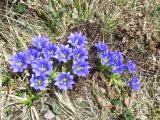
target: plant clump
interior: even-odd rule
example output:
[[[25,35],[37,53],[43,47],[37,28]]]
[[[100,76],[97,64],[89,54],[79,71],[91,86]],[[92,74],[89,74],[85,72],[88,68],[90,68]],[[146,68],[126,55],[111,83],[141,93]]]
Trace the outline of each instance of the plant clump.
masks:
[[[26,51],[17,53],[13,55],[10,61],[10,68],[15,72],[23,72],[26,68],[31,77],[30,82],[30,86],[37,90],[43,90],[51,83],[50,78],[52,78],[54,84],[58,89],[65,90],[72,89],[73,85],[76,84],[74,79],[78,79],[80,77],[86,77],[90,72],[93,68],[89,65],[88,56],[88,51],[86,47],[87,42],[85,36],[77,32],[73,32],[68,37],[68,42],[66,45],[62,44],[56,45],[52,43],[43,35],[39,35],[35,36],[32,40],[32,46],[28,47]],[[95,43],[96,55],[99,62],[97,66],[101,72],[108,75],[109,80],[110,84],[116,83],[122,86],[121,82],[122,83],[126,82],[128,87],[129,85],[132,90],[138,90],[140,86],[138,79],[135,75],[130,81],[123,81],[121,75],[126,72],[133,74],[136,72],[136,66],[132,60],[129,60],[125,65],[123,61],[124,59],[122,53],[117,51],[111,52],[106,44],[102,42],[97,42],[99,43]]]

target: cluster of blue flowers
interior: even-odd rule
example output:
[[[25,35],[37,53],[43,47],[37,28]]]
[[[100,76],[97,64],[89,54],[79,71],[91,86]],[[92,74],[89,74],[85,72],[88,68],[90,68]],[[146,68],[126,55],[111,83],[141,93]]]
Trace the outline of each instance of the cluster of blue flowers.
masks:
[[[87,38],[80,33],[76,32],[72,33],[68,36],[68,43],[67,45],[61,44],[57,45],[50,43],[48,39],[43,35],[35,36],[32,40],[32,46],[30,46],[27,50],[23,52],[19,52],[12,56],[11,60],[10,61],[10,67],[13,71],[14,72],[22,72],[26,69],[30,68],[31,66],[31,73],[30,86],[36,89],[42,90],[46,88],[49,83],[48,77],[56,66],[57,62],[60,63],[61,67],[66,64],[66,66],[68,62],[70,65],[70,70],[66,70],[64,71],[60,69],[56,72],[56,76],[54,84],[55,85],[60,89],[65,90],[70,89],[73,87],[74,81],[75,80],[73,80],[75,76],[81,77],[85,77],[89,73],[90,67],[88,61],[88,51],[85,47],[86,43],[87,43],[86,39]],[[121,74],[126,71],[130,73],[134,73],[136,70],[136,65],[130,59],[125,65],[123,62],[123,56],[121,52],[116,51],[112,53],[108,48],[106,44],[101,42],[99,42],[95,44],[96,50],[96,52],[101,61],[102,66],[103,65],[108,66],[113,74]],[[132,90],[136,90],[139,89],[140,83],[139,84],[138,79],[136,76],[132,78],[128,83]]]
[[[110,68],[112,73],[118,74],[122,74],[123,72],[128,71],[129,73],[133,73],[136,72],[136,65],[132,62],[134,61],[129,60],[125,65],[123,62],[123,57],[122,53],[121,53],[117,51],[116,51],[112,53],[108,48],[106,44],[102,42],[99,42],[95,44],[96,49],[96,53],[100,59],[101,60],[101,64],[106,66],[110,66],[108,67]],[[140,86],[140,83],[138,81],[138,77],[134,76],[133,79],[131,79],[128,83],[128,84],[131,88],[133,90],[138,90]]]
[[[84,36],[80,33],[74,32],[75,33],[71,33],[68,37],[68,44],[66,45],[62,44],[58,45],[57,46],[49,42],[47,38],[43,35],[35,36],[32,40],[32,46],[27,49],[27,50],[23,52],[19,52],[12,56],[11,60],[10,61],[10,67],[13,71],[14,72],[22,72],[29,67],[33,68],[32,69],[32,73],[30,81],[30,86],[36,89],[38,89],[42,90],[47,87],[47,86],[49,82],[47,77],[51,72],[56,65],[54,63],[55,58],[59,63],[67,63],[68,61],[72,61],[72,70],[69,72],[63,71],[59,72],[55,80],[54,86],[55,85],[60,89],[64,90],[71,89],[74,83],[73,79],[75,74],[79,77],[83,76],[82,77],[86,76],[89,72],[90,67],[88,61],[87,62],[88,57],[88,53],[86,48],[85,47],[86,41],[86,37]]]

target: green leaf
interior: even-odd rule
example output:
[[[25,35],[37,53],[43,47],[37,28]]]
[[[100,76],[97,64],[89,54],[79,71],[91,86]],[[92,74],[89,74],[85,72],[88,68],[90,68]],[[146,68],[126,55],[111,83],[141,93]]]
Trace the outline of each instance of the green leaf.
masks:
[[[52,7],[55,7],[57,5],[58,1],[56,0],[51,0]]]
[[[109,83],[110,81],[109,85],[113,85],[112,84],[119,86],[123,86],[123,82],[120,75],[115,73],[115,74],[110,75],[110,79]]]
[[[15,91],[15,96],[17,96],[22,97],[24,93],[23,92],[22,90],[19,90]]]
[[[127,5],[128,1],[129,0],[117,0],[118,4],[122,6],[122,7]]]
[[[135,118],[132,114],[130,110],[128,110],[130,109],[126,110],[124,114],[125,120],[135,120]]]
[[[8,109],[5,110],[7,111],[4,111],[7,117],[11,115],[13,112],[12,110],[8,108]]]
[[[58,14],[55,10],[51,12],[52,16],[52,17],[56,18],[60,16]]]
[[[160,16],[160,4],[157,8],[157,11]]]
[[[21,14],[24,13],[27,9],[27,5],[23,3],[19,3],[16,7],[16,12]]]
[[[21,100],[17,103],[27,105],[30,103],[30,99],[24,99],[26,100]]]
[[[67,68],[66,70],[66,67],[62,66],[62,71],[65,72],[66,72]]]
[[[143,54],[145,53],[145,49],[142,47],[138,47],[138,51]]]
[[[58,104],[55,102],[53,102],[52,105],[52,109],[53,113],[57,115],[61,114],[61,110],[59,104]]]
[[[56,68],[54,68],[51,72],[48,77],[48,80],[53,81],[54,81],[58,74],[57,75]]]
[[[116,99],[111,99],[109,100],[112,105],[122,105],[122,102],[120,100]]]
[[[19,39],[16,39],[16,42],[15,42],[17,50],[22,50],[23,45],[22,44]]]
[[[2,85],[4,86],[9,84],[12,80],[9,76],[8,73],[4,72],[6,73],[3,73],[2,80]]]

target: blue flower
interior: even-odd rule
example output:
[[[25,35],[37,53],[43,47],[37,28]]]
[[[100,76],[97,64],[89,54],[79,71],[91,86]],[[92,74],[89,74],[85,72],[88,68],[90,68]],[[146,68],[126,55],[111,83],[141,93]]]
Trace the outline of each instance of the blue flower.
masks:
[[[133,91],[135,91],[139,89],[140,88],[140,84],[138,80],[138,78],[139,77],[135,76],[129,81],[129,85]]]
[[[108,65],[112,64],[113,60],[112,62],[113,57],[111,53],[109,52],[103,52],[105,53],[101,53],[100,56],[101,61],[102,65]]]
[[[72,53],[72,49],[68,47],[70,46],[66,45],[66,46],[61,44],[61,46],[60,44],[57,48],[57,50],[55,54],[55,58],[58,59],[59,62],[64,62],[65,63],[69,60],[71,59]]]
[[[96,50],[97,54],[98,54],[102,53],[106,51],[107,52],[109,52],[109,50],[106,44],[102,42],[97,42],[99,43],[95,43]]]
[[[73,77],[74,76],[70,75],[70,73],[62,72],[61,74],[60,72],[55,80],[56,82],[53,84],[55,85],[60,89],[64,90],[71,89],[73,84],[74,84]]]
[[[134,73],[136,70],[136,66],[133,62],[132,60],[129,60],[125,66],[124,65],[124,69],[130,72],[130,73]]]
[[[43,49],[44,57],[49,58],[53,58],[55,55],[55,53],[57,49],[55,45],[54,44],[50,44],[45,48]]]
[[[73,61],[72,69],[73,69],[74,74],[75,74],[80,77],[81,76],[86,76],[89,72],[90,67],[88,63],[89,62],[87,62],[83,60],[75,60],[77,61]]]
[[[37,59],[37,60],[34,64],[30,64],[32,65],[32,69],[36,76],[44,76],[50,73],[53,67],[52,64],[52,62],[45,58],[39,58],[41,59]]]
[[[39,56],[40,53],[36,50],[31,48],[28,48],[25,53],[26,55],[27,64],[31,64],[34,63]]]
[[[80,33],[76,32],[73,33],[71,33],[68,37],[68,42],[75,47],[79,46],[83,46],[87,43],[86,39],[87,38]]]
[[[14,55],[13,56],[9,62],[10,63],[10,67],[13,71],[14,72],[21,72],[25,69],[27,68],[26,55],[22,52],[18,52],[20,53],[17,53]]]
[[[123,70],[124,66],[122,62],[123,61],[118,60],[120,61],[113,62],[115,63],[111,65],[110,66],[112,73],[116,73],[121,74],[124,72],[124,68]]]
[[[121,52],[115,51],[112,55],[113,59],[116,61],[122,61],[123,60],[123,56]]]
[[[73,51],[73,58],[74,60],[81,59],[82,60],[83,59],[87,59],[88,57],[88,50],[87,52],[86,48],[78,47],[79,48],[75,48]]]
[[[36,76],[32,75],[32,78],[30,80],[30,86],[37,90],[37,89],[42,90],[46,88],[47,86],[48,81],[46,77],[44,76]]]
[[[32,45],[37,48],[41,50],[43,48],[47,47],[49,41],[48,40],[44,35],[38,35],[40,36],[35,36],[32,40]]]

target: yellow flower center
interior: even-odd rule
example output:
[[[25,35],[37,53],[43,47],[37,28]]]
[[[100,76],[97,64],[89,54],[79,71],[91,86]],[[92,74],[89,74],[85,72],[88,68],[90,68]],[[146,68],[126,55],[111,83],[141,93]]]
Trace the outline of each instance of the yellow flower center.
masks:
[[[18,62],[17,65],[18,66],[20,67],[24,64],[22,62]]]
[[[66,56],[66,54],[62,53],[61,56],[63,58],[67,57]]]
[[[113,71],[114,70],[117,70],[118,67],[116,66],[112,66]]]
[[[82,69],[83,68],[79,65],[77,66],[76,67],[77,71],[81,71]]]
[[[41,79],[38,79],[36,82],[37,85],[41,85],[42,83]]]
[[[105,63],[109,61],[109,58],[105,58],[104,61]]]
[[[69,80],[67,78],[63,78],[63,83],[65,83]]]
[[[41,68],[39,68],[40,71],[43,72],[47,69],[46,68],[43,64]]]

